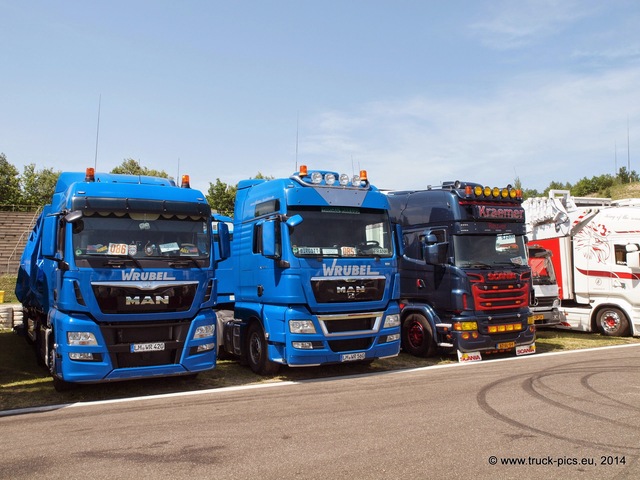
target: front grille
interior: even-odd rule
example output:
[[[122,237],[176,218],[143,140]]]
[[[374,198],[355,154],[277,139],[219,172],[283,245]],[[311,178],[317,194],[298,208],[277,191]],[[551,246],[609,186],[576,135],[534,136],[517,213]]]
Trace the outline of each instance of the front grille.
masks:
[[[333,303],[349,301],[378,301],[383,298],[385,285],[385,277],[373,277],[371,278],[337,278],[333,279],[325,278],[311,278],[311,284],[315,299],[319,303]]]
[[[360,338],[356,339],[335,340],[327,342],[333,352],[341,352],[357,350],[365,350],[370,348],[373,342],[373,338]]]
[[[127,285],[95,283],[92,288],[100,310],[106,314],[140,314],[156,312],[177,312],[188,311],[192,306],[198,286],[198,282],[190,282],[181,284],[168,285],[164,284],[154,289],[145,289]]]
[[[140,367],[161,365],[178,364],[180,359],[191,323],[190,319],[185,321],[150,324],[146,323],[139,323],[123,325],[117,324],[104,324],[100,326],[114,368]],[[165,347],[162,351],[131,353],[131,345],[137,343],[156,343],[164,343]]]
[[[372,313],[343,314],[333,315],[319,315],[318,320],[320,321],[322,328],[326,335],[331,336],[337,336],[355,332],[360,333],[375,333],[379,330],[383,314],[382,312],[376,312]]]
[[[529,304],[529,282],[517,279],[510,281],[490,281],[486,280],[478,282],[472,280],[472,291],[476,309],[482,311],[493,311],[497,310],[504,311],[510,309],[515,310],[523,308]]]
[[[556,299],[553,297],[536,297],[533,305],[536,307],[552,307]]]

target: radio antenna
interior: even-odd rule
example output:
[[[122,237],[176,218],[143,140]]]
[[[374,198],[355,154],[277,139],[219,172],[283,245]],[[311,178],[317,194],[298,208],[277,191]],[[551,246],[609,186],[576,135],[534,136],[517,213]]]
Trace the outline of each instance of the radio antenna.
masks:
[[[100,121],[101,99],[101,95],[100,93],[99,100],[98,112],[97,121],[96,142],[95,151],[94,166],[94,170],[97,170],[97,165],[98,147],[99,131]]]
[[[296,138],[295,159],[295,170],[298,171],[298,158],[299,128],[299,111],[297,112],[296,127]]]

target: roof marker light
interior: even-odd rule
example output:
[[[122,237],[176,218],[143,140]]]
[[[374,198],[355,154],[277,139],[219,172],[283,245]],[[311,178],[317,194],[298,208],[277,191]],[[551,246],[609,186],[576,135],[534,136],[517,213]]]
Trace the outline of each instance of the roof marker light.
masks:
[[[333,185],[335,182],[336,178],[334,174],[332,173],[326,173],[325,176],[325,183],[328,185]]]
[[[475,196],[479,197],[482,195],[483,191],[482,186],[478,185],[476,185],[474,189],[474,192]]]
[[[317,184],[321,183],[322,179],[322,175],[320,172],[314,171],[311,175],[311,179],[312,183]]]
[[[349,177],[348,175],[343,173],[343,174],[340,175],[339,180],[339,184],[342,186],[347,186],[349,182]]]
[[[485,197],[490,197],[491,195],[491,188],[487,186],[485,186],[483,192]]]

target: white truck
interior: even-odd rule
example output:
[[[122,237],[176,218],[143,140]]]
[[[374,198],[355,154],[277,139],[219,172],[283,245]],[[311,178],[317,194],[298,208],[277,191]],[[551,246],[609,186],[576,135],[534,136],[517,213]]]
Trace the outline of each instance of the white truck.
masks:
[[[534,323],[539,327],[549,327],[564,324],[564,315],[561,314],[560,305],[559,289],[552,260],[553,252],[534,243],[528,243],[527,247],[528,263],[532,272],[532,282],[534,293],[531,299],[530,306]]]
[[[524,204],[529,241],[551,251],[561,299],[561,311],[566,317],[566,326],[572,329],[590,332],[596,331],[609,336],[640,336],[640,199],[629,199],[614,201],[605,198],[573,197],[568,190],[550,190],[549,197],[527,199]]]

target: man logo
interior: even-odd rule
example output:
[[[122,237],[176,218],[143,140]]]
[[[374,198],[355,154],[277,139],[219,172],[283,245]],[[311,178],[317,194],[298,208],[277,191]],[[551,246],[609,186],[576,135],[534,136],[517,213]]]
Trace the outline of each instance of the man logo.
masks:
[[[161,295],[151,296],[148,295],[143,297],[139,296],[126,296],[125,301],[125,305],[161,305],[159,304],[169,305],[169,295],[159,296]]]
[[[354,299],[357,294],[364,294],[366,290],[364,286],[338,286],[335,291],[339,294],[346,294],[348,299]]]

